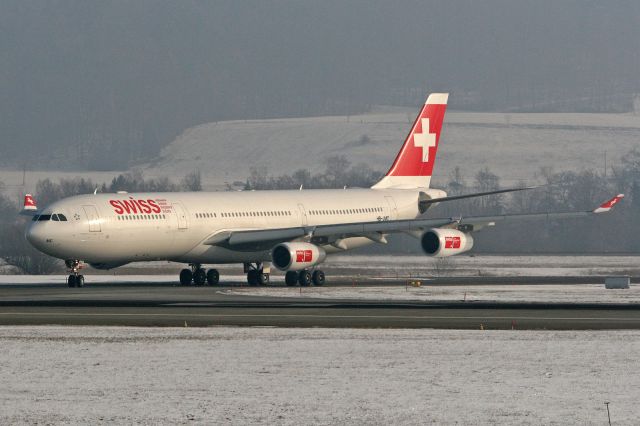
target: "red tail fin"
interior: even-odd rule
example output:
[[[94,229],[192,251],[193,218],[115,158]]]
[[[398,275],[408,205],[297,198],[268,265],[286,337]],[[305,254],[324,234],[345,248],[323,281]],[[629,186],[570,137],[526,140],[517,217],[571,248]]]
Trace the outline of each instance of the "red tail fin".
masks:
[[[24,201],[23,208],[20,212],[21,215],[28,216],[34,216],[38,214],[38,210],[35,201],[32,196],[31,194],[26,194],[24,197]]]
[[[36,211],[37,209],[36,203],[31,194],[26,194],[24,198],[24,202],[23,209],[26,210]]]
[[[433,169],[448,98],[448,93],[433,93],[428,98],[424,106],[418,115],[404,143],[393,164],[383,179],[372,188],[390,188],[394,187],[401,188],[428,188]]]

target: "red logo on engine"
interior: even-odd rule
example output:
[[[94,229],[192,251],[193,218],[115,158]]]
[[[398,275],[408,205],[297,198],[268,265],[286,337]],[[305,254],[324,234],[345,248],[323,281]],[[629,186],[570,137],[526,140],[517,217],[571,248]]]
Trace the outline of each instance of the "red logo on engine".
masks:
[[[453,237],[445,237],[445,249],[459,249],[461,246],[461,238],[457,236]]]
[[[296,250],[296,262],[311,262],[312,260],[313,254],[312,250]]]
[[[138,214],[161,213],[161,208],[153,199],[141,200],[137,200],[130,196],[129,199],[121,200],[109,200],[109,202],[114,209],[115,213],[119,215],[125,214]]]

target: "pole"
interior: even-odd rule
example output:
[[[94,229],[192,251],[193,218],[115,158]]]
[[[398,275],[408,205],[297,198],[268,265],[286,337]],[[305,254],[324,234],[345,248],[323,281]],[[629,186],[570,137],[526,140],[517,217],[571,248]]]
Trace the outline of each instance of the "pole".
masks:
[[[605,403],[607,409],[608,419],[609,426],[611,426],[610,414],[609,407],[609,402],[608,401],[606,402]]]

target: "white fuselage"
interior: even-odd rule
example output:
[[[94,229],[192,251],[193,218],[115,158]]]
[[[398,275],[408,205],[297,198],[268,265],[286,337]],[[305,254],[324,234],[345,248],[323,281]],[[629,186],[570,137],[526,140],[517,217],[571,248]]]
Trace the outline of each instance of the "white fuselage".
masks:
[[[345,189],[341,190],[307,190],[223,192],[96,194],[71,197],[54,203],[40,212],[40,220],[33,221],[27,229],[27,238],[38,249],[52,256],[63,259],[78,259],[104,267],[113,267],[134,261],[165,260],[189,263],[224,263],[270,261],[270,250],[263,247],[244,247],[240,249],[204,244],[208,238],[225,231],[258,230],[345,223],[416,218],[419,214],[418,201],[421,192],[433,197],[444,194],[438,190]],[[340,248],[328,245],[324,248],[328,253],[355,248],[371,243],[370,239],[359,237],[343,240]],[[67,221],[47,219],[48,215],[64,215]]]

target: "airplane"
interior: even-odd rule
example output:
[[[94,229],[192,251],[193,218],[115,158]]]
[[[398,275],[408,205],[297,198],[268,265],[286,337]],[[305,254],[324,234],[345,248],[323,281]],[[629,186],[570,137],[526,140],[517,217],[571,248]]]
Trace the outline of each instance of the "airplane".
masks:
[[[421,109],[391,167],[383,178],[370,188],[221,192],[149,193],[97,193],[64,198],[39,211],[32,196],[27,193],[21,214],[33,216],[25,237],[37,250],[65,261],[69,272],[68,287],[83,287],[86,281],[80,272],[84,262],[98,269],[112,269],[131,262],[164,260],[188,264],[179,274],[180,285],[218,285],[220,277],[217,269],[204,269],[201,265],[242,263],[250,286],[269,284],[272,266],[285,273],[286,286],[324,285],[326,278],[319,266],[327,256],[375,243],[386,243],[388,234],[405,233],[418,238],[426,256],[443,257],[465,253],[473,247],[472,233],[501,221],[515,219],[573,218],[608,212],[624,195],[620,194],[591,211],[446,218],[425,218],[427,210],[441,202],[530,189],[535,187],[514,188],[448,197],[444,190],[429,188],[448,99],[448,93],[431,93]]]

